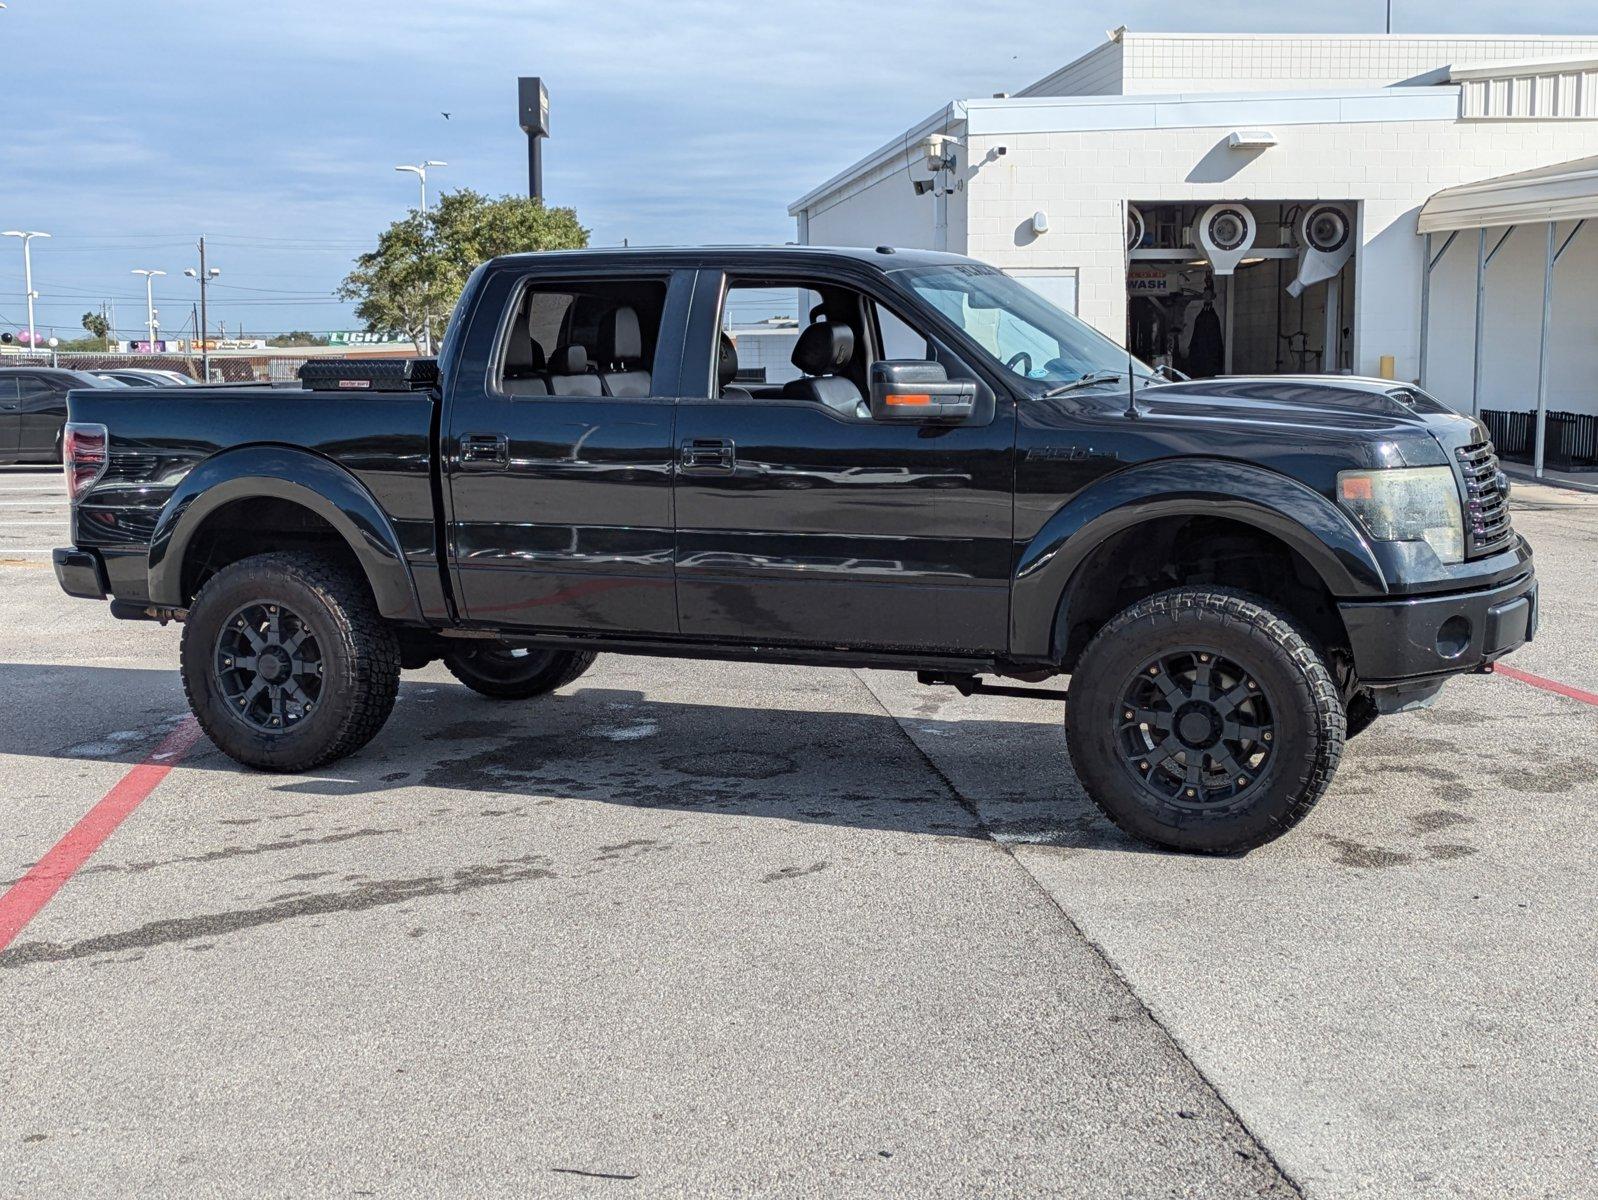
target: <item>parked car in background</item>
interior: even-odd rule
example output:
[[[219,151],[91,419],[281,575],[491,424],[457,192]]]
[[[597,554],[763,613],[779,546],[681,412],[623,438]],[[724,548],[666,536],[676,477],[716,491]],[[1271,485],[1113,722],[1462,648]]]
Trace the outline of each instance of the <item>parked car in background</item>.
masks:
[[[41,462],[60,462],[62,431],[66,418],[66,397],[70,389],[93,388],[121,388],[127,385],[85,372],[54,368],[31,367],[0,367],[0,463]]]
[[[149,368],[119,368],[90,370],[89,374],[118,382],[130,387],[150,387],[195,386],[198,381],[178,371]]]

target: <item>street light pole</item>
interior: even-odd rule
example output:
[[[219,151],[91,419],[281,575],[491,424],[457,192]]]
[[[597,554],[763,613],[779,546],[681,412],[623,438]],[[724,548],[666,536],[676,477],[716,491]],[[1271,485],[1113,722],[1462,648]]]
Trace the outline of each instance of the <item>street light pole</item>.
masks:
[[[424,216],[428,213],[426,184],[428,168],[447,166],[446,162],[434,160],[425,160],[418,164],[402,164],[395,167],[395,171],[412,173],[418,175],[420,195],[420,212]]]
[[[199,253],[199,270],[186,269],[184,275],[198,280],[200,291],[200,300],[197,326],[201,348],[202,370],[203,382],[210,383],[209,364],[207,294],[208,284],[221,274],[218,268],[207,268],[206,257],[205,238],[201,236],[198,243]]]
[[[15,230],[3,231],[3,236],[12,236],[21,239],[23,248],[28,332],[28,340],[30,348],[34,348],[36,344],[34,305],[37,295],[32,284],[30,243],[33,238],[49,238],[51,234],[34,231],[27,232]]]
[[[153,279],[158,276],[165,276],[166,272],[162,270],[133,269],[131,273],[145,277],[147,292],[147,324],[150,353],[155,353],[156,340],[155,333],[156,329],[155,314],[153,303]]]

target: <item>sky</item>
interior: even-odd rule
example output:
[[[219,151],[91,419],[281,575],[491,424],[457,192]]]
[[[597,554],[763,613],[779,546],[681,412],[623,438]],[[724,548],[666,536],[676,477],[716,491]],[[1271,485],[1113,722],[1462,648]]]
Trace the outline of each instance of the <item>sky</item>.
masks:
[[[358,328],[349,306],[331,295],[354,257],[417,200],[416,177],[395,172],[395,164],[442,159],[428,186],[503,194],[526,190],[526,142],[516,123],[516,76],[541,75],[550,89],[552,136],[543,149],[547,202],[574,206],[594,245],[791,241],[795,231],[786,204],[953,99],[1017,90],[1094,47],[1118,24],[1144,31],[1381,32],[1385,0],[1346,0],[1326,7],[1220,0],[1171,16],[1174,4],[988,0],[808,0],[804,5],[696,0],[385,0],[257,0],[8,0],[0,22],[0,228],[51,232],[33,245],[39,328],[81,337],[80,315],[110,302],[123,337],[142,334],[145,295],[134,268],[167,270],[156,286],[163,328],[176,333],[198,292],[181,271],[196,264],[195,238],[206,235],[210,263],[223,271],[211,293],[211,323],[233,334]],[[1592,1],[1394,0],[1395,33],[1598,33]],[[25,326],[22,256],[16,239],[0,239],[0,329]]]

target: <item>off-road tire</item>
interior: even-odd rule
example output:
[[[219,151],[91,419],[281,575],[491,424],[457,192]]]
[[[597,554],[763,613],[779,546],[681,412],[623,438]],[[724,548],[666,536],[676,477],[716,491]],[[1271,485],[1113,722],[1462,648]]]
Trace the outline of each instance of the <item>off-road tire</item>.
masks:
[[[1330,784],[1345,742],[1345,715],[1338,691],[1317,643],[1285,613],[1255,595],[1220,587],[1185,587],[1142,599],[1107,622],[1085,649],[1070,680],[1066,738],[1071,760],[1089,797],[1110,821],[1132,836],[1166,848],[1199,853],[1235,853],[1252,849],[1286,832],[1303,819]],[[1274,721],[1273,740],[1253,781],[1229,800],[1186,807],[1163,797],[1137,776],[1137,755],[1125,755],[1121,738],[1128,691],[1153,659],[1201,651],[1239,664],[1256,680]]]
[[[293,772],[309,770],[353,753],[372,739],[387,721],[396,701],[400,671],[400,650],[394,630],[382,619],[364,579],[336,561],[311,553],[275,552],[248,557],[222,569],[202,586],[185,621],[181,649],[182,678],[192,711],[210,739],[235,761],[264,771]],[[323,667],[315,708],[283,733],[258,730],[233,712],[223,693],[222,673],[217,669],[218,641],[224,624],[243,605],[265,601],[293,611],[313,631]]]
[[[482,695],[494,699],[523,699],[548,694],[574,681],[591,667],[597,656],[592,652],[529,649],[518,651],[499,643],[485,642],[453,651],[443,658],[444,665],[461,683]]]

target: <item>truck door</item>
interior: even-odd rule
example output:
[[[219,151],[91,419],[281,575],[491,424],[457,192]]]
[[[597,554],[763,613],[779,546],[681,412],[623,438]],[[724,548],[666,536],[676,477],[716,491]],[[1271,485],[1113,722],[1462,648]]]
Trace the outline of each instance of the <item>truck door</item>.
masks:
[[[677,421],[677,596],[682,633],[734,641],[980,653],[1003,652],[1007,643],[1015,411],[1012,399],[993,390],[916,321],[913,303],[884,288],[810,273],[743,275],[705,271],[696,286]],[[978,381],[978,411],[963,424],[947,426],[875,423],[866,404],[868,364],[880,357],[938,359],[951,377]],[[779,354],[772,325],[737,324],[769,312],[782,295],[800,297],[798,320]]]
[[[645,274],[591,272],[563,277],[507,266],[485,280],[454,368],[441,437],[453,586],[463,620],[500,627],[551,630],[676,633],[671,506],[674,412],[682,337],[694,272]]]

